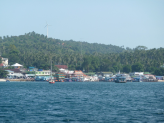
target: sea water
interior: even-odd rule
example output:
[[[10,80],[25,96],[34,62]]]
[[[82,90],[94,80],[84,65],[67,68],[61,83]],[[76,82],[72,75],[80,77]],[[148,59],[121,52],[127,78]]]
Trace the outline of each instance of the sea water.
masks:
[[[141,83],[133,82],[124,83],[104,82],[64,82],[52,84],[45,82],[12,82],[8,83],[4,82],[0,82],[0,123],[35,123],[33,122],[42,123],[62,123],[66,122],[75,123],[135,123],[164,123],[164,83],[160,82],[139,82]]]

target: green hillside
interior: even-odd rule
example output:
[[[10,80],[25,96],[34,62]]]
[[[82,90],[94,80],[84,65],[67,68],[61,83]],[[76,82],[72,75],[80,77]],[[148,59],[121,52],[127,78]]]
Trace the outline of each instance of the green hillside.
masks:
[[[22,64],[26,67],[33,66],[42,69],[50,69],[50,60],[52,59],[53,64],[63,64],[68,65],[68,68],[72,70],[85,70],[86,73],[91,71],[95,72],[106,71],[110,71],[114,73],[120,71],[128,73],[134,71],[138,72],[142,71],[146,71],[158,75],[164,75],[164,68],[159,67],[164,64],[164,48],[152,49],[148,49],[144,46],[138,46],[133,49],[128,48],[124,49],[124,48],[112,45],[108,45],[93,43],[82,42],[78,42],[71,40],[67,41],[63,41],[58,39],[46,38],[46,36],[38,34],[34,32],[19,36],[13,36],[9,37],[4,35],[3,40],[0,36],[0,50],[1,56],[9,59],[9,65],[16,63],[16,62]]]
[[[29,50],[32,52],[39,53],[37,52],[52,53],[58,53],[58,54],[67,52],[68,53],[75,52],[79,52],[80,54],[81,50],[83,53],[92,53],[96,52],[104,54],[105,53],[119,53],[124,51],[124,48],[118,46],[110,45],[99,44],[95,43],[79,42],[71,40],[65,41],[64,41],[57,39],[47,38],[47,37],[43,35],[37,34],[35,32],[31,32],[24,35],[17,36],[13,36],[9,37],[7,36],[0,39],[0,46],[3,50],[0,51],[3,53],[4,53],[7,47],[12,44],[15,45],[20,52],[29,52]]]

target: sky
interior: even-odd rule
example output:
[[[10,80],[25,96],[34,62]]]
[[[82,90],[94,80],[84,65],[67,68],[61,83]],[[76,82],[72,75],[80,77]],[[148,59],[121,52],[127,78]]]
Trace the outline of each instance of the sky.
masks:
[[[49,24],[48,29],[48,37],[56,39],[65,40],[84,41],[89,43],[108,44],[127,47],[134,48],[138,46],[146,46],[148,49],[164,47],[164,0],[0,0],[0,16],[1,14],[0,23],[0,36],[17,36],[34,31],[36,33],[40,34],[47,35],[47,31],[46,24]]]

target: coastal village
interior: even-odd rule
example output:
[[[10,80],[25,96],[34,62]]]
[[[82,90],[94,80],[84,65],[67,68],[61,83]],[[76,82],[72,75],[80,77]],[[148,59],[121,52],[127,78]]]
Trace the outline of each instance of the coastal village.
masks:
[[[68,70],[68,66],[66,65],[55,65],[59,70],[59,72],[55,72],[50,70],[46,70],[40,69],[34,67],[24,68],[22,64],[16,63],[10,66],[14,68],[12,69],[4,69],[7,68],[9,66],[8,63],[8,58],[2,58],[2,62],[0,65],[1,68],[8,72],[7,77],[8,78],[2,79],[1,77],[0,81],[7,81],[5,80],[14,81],[49,81],[52,77],[55,81],[56,82],[95,82],[99,81],[124,83],[127,82],[160,82],[164,81],[164,76],[157,76],[153,75],[148,72],[133,72],[128,74],[126,73],[121,73],[120,70],[117,74],[113,75],[113,74],[114,73],[110,72],[84,73],[83,71],[79,70]]]

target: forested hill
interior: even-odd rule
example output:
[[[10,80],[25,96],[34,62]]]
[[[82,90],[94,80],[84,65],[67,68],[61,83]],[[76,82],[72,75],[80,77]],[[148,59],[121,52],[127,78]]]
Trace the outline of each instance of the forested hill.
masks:
[[[31,32],[24,35],[16,36],[7,37],[9,36],[3,36],[3,40],[0,36],[0,41],[1,53],[8,52],[6,51],[9,45],[15,45],[17,49],[21,52],[31,52],[36,53],[40,52],[45,53],[58,53],[56,54],[67,53],[76,52],[85,54],[86,53],[92,54],[93,53],[100,53],[104,54],[109,53],[119,53],[124,51],[126,50],[122,47],[112,45],[108,45],[95,43],[79,42],[71,40],[65,41],[57,39],[47,38],[46,36],[38,34],[34,32]]]
[[[91,44],[84,42],[76,42],[71,40],[69,41],[64,41],[57,39],[47,38],[46,36],[38,34],[34,32],[19,36],[13,36],[9,37],[7,36],[0,39],[0,55],[5,58],[9,58],[9,66],[15,63],[19,63],[28,68],[28,67],[33,66],[40,69],[46,69],[44,70],[50,69],[51,59],[53,64],[61,64],[68,65],[69,70],[84,70],[87,72],[92,72],[109,71],[115,73],[119,71],[119,70],[128,73],[132,71],[135,72],[135,71],[139,72],[146,71],[153,73],[156,75],[164,75],[164,67],[160,67],[164,65],[164,48],[152,49],[148,50],[145,46],[139,46],[133,49],[120,47],[111,45],[96,44],[96,43]],[[57,71],[57,69],[53,68],[55,70]]]

